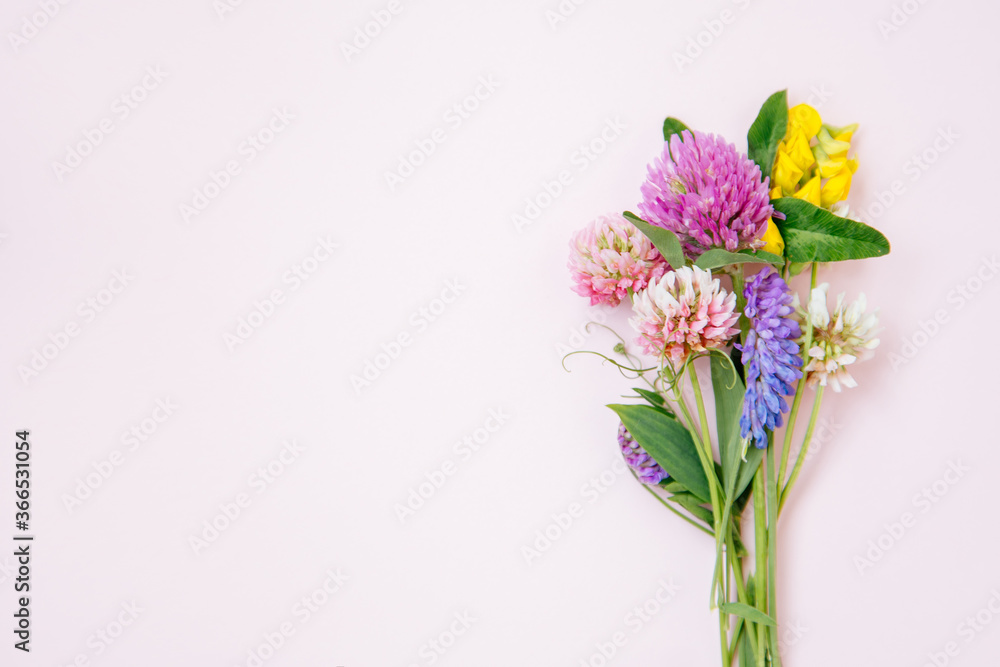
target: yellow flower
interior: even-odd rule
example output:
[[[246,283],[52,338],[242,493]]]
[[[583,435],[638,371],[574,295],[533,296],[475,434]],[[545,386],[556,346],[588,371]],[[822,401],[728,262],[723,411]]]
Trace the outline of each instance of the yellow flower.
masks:
[[[788,137],[795,131],[799,130],[803,132],[808,140],[816,136],[821,127],[821,119],[819,114],[814,108],[807,104],[800,104],[788,110]]]
[[[766,243],[761,250],[775,254],[779,256],[783,256],[784,246],[784,242],[779,230],[773,220],[773,218],[769,218],[768,224],[765,232],[760,239]]]
[[[803,170],[799,168],[788,154],[779,148],[777,155],[773,172],[773,182],[786,192],[791,192],[795,190],[799,181],[803,174]]]
[[[849,193],[852,177],[858,166],[857,159],[848,159],[851,143],[857,124],[837,127],[822,123],[819,113],[812,107],[806,104],[800,104],[789,109],[787,130],[783,141],[778,145],[771,177],[771,198],[775,199],[784,196],[792,196],[825,208],[845,199]]]
[[[810,179],[803,187],[793,194],[793,197],[807,201],[817,206],[820,206],[821,200],[821,191],[820,176],[818,175]]]
[[[846,160],[844,165],[839,171],[826,181],[822,188],[820,199],[820,205],[825,208],[828,208],[839,201],[845,200],[849,193],[853,174],[857,168],[857,159]]]
[[[807,171],[815,162],[815,158],[809,146],[809,139],[804,131],[797,129],[792,134],[790,140],[779,145],[779,151],[784,150],[798,168],[803,172]]]
[[[838,140],[834,138],[826,127],[822,127],[817,136],[819,144],[826,153],[832,158],[846,157],[848,151],[850,147],[849,141]]]
[[[827,125],[825,126],[829,133],[834,139],[839,141],[850,142],[853,136],[854,131],[858,128],[858,124],[851,124],[851,125],[840,127],[836,127]]]
[[[821,145],[815,145],[812,150],[818,166],[821,178],[830,178],[842,169],[846,163],[846,156],[842,158],[836,159],[831,158],[823,149]]]

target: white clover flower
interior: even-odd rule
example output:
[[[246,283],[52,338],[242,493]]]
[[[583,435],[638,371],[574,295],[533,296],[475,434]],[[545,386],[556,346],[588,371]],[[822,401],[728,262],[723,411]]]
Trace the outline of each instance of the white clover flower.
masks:
[[[807,354],[806,381],[810,387],[830,385],[834,391],[839,392],[842,387],[852,388],[858,385],[847,369],[850,365],[871,357],[880,340],[873,337],[878,323],[877,310],[867,314],[867,299],[862,293],[856,301],[845,306],[843,293],[838,296],[836,305],[832,312],[828,309],[827,296],[829,285],[824,283],[812,290],[807,310],[797,309],[803,322],[803,331],[811,325],[813,332],[812,344]],[[804,344],[805,337],[804,333],[799,342]]]
[[[629,322],[640,335],[637,341],[647,354],[667,358],[675,364],[680,364],[691,354],[723,347],[739,330],[736,326],[740,312],[735,311],[736,295],[720,287],[720,281],[712,276],[711,272],[697,267],[682,267],[650,281],[647,288],[633,295],[633,317]]]

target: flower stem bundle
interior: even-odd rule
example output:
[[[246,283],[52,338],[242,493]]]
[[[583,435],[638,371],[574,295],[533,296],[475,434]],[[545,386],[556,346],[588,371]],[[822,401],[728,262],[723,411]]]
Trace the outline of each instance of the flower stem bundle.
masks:
[[[845,201],[859,161],[849,155],[856,126],[836,127],[824,124],[815,109],[802,104],[789,108],[785,91],[769,96],[749,130],[746,154],[720,137],[692,130],[674,117],[664,121],[664,148],[649,166],[635,213],[602,215],[573,237],[569,264],[576,291],[595,305],[631,304],[634,350],[622,342],[614,347],[619,369],[646,384],[635,389],[635,403],[609,405],[619,417],[619,449],[638,482],[667,509],[715,540],[715,561],[709,588],[709,606],[718,610],[722,665],[752,667],[780,666],[777,555],[779,517],[800,477],[828,385],[836,392],[858,385],[849,370],[877,348],[877,313],[868,311],[864,295],[849,303],[842,293],[830,308],[827,283],[816,284],[820,265],[884,256],[890,245],[880,232],[852,217]],[[791,281],[807,271],[808,289],[804,305]],[[796,442],[796,422],[808,412],[803,440]],[[714,400],[714,442],[707,404]]]

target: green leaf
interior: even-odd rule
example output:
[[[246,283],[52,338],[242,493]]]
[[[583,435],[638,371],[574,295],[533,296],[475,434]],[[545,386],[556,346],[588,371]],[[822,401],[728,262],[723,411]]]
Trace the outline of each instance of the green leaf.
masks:
[[[734,493],[734,498],[740,497],[750,484],[761,462],[765,450],[750,445],[746,453],[746,459],[741,468],[740,473]]]
[[[657,392],[641,388],[632,388],[636,393],[653,405],[661,407],[665,405],[665,400],[663,396]]]
[[[607,406],[615,411],[631,435],[670,476],[699,498],[704,499],[710,497],[708,482],[693,440],[688,430],[674,419],[657,409],[647,405],[631,405],[614,404]]]
[[[675,134],[679,134],[684,131],[691,131],[684,123],[677,119],[672,117],[667,117],[664,122],[663,127],[663,134],[665,142],[669,142],[671,137]]]
[[[733,493],[742,459],[742,443],[739,423],[742,412],[745,393],[745,387],[735,370],[731,361],[721,356],[712,355],[710,361],[712,385],[715,401],[718,441],[720,450],[723,484],[727,499],[736,498]]]
[[[778,144],[782,141],[787,131],[788,115],[787,96],[786,91],[780,91],[770,96],[762,106],[748,133],[748,156],[760,167],[762,179],[771,175]]]
[[[747,634],[749,631],[749,626],[744,625],[739,628],[740,632],[737,650],[739,658],[739,667],[757,667],[757,662],[752,650],[752,646]]]
[[[663,396],[657,392],[641,388],[633,388],[634,391],[653,406],[672,415],[675,413],[667,405]]]
[[[742,361],[742,352],[734,347],[730,351],[730,359],[733,363],[741,379],[745,377],[745,370]]]
[[[647,236],[660,253],[673,269],[680,268],[685,265],[685,258],[680,240],[674,232],[648,223],[627,210],[623,215],[639,229],[643,234]]]
[[[708,250],[700,256],[694,265],[702,269],[708,270],[732,264],[755,263],[766,263],[778,266],[782,266],[784,262],[783,258],[769,252],[744,250],[735,253],[716,248]]]
[[[687,488],[672,478],[667,478],[659,483],[659,487],[672,495],[680,493],[688,492]]]
[[[733,543],[734,553],[736,556],[741,558],[750,555],[744,544],[740,536],[738,531],[734,531],[733,538]]]
[[[802,273],[809,265],[808,263],[796,262],[791,262],[789,266],[789,274],[793,277],[798,275]]]
[[[689,493],[678,493],[673,495],[669,498],[683,507],[695,517],[706,523],[710,529],[713,525],[714,518],[712,511],[702,506],[704,502],[693,495]]]
[[[768,615],[755,608],[739,602],[727,602],[720,605],[720,608],[723,612],[737,616],[749,621],[766,625],[770,627],[777,627],[776,621]]]
[[[792,262],[825,262],[851,260],[882,256],[889,253],[890,245],[885,236],[877,230],[862,223],[837,216],[830,212],[806,201],[790,197],[771,200],[774,208],[785,215],[785,220],[774,219],[785,242],[785,255]]]

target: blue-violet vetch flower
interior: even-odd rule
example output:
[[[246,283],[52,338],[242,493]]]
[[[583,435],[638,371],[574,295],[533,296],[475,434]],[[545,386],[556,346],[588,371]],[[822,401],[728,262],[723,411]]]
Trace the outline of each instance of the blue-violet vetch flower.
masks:
[[[742,438],[752,436],[756,447],[765,448],[768,442],[767,432],[782,426],[782,413],[789,409],[783,396],[794,394],[793,383],[802,375],[800,369],[802,362],[798,354],[800,348],[796,341],[801,332],[798,322],[793,317],[793,297],[787,285],[777,272],[766,269],[745,281],[744,294],[747,301],[744,313],[750,321],[750,327],[743,345],[735,345],[741,350],[746,379],[746,391],[740,424]]]

